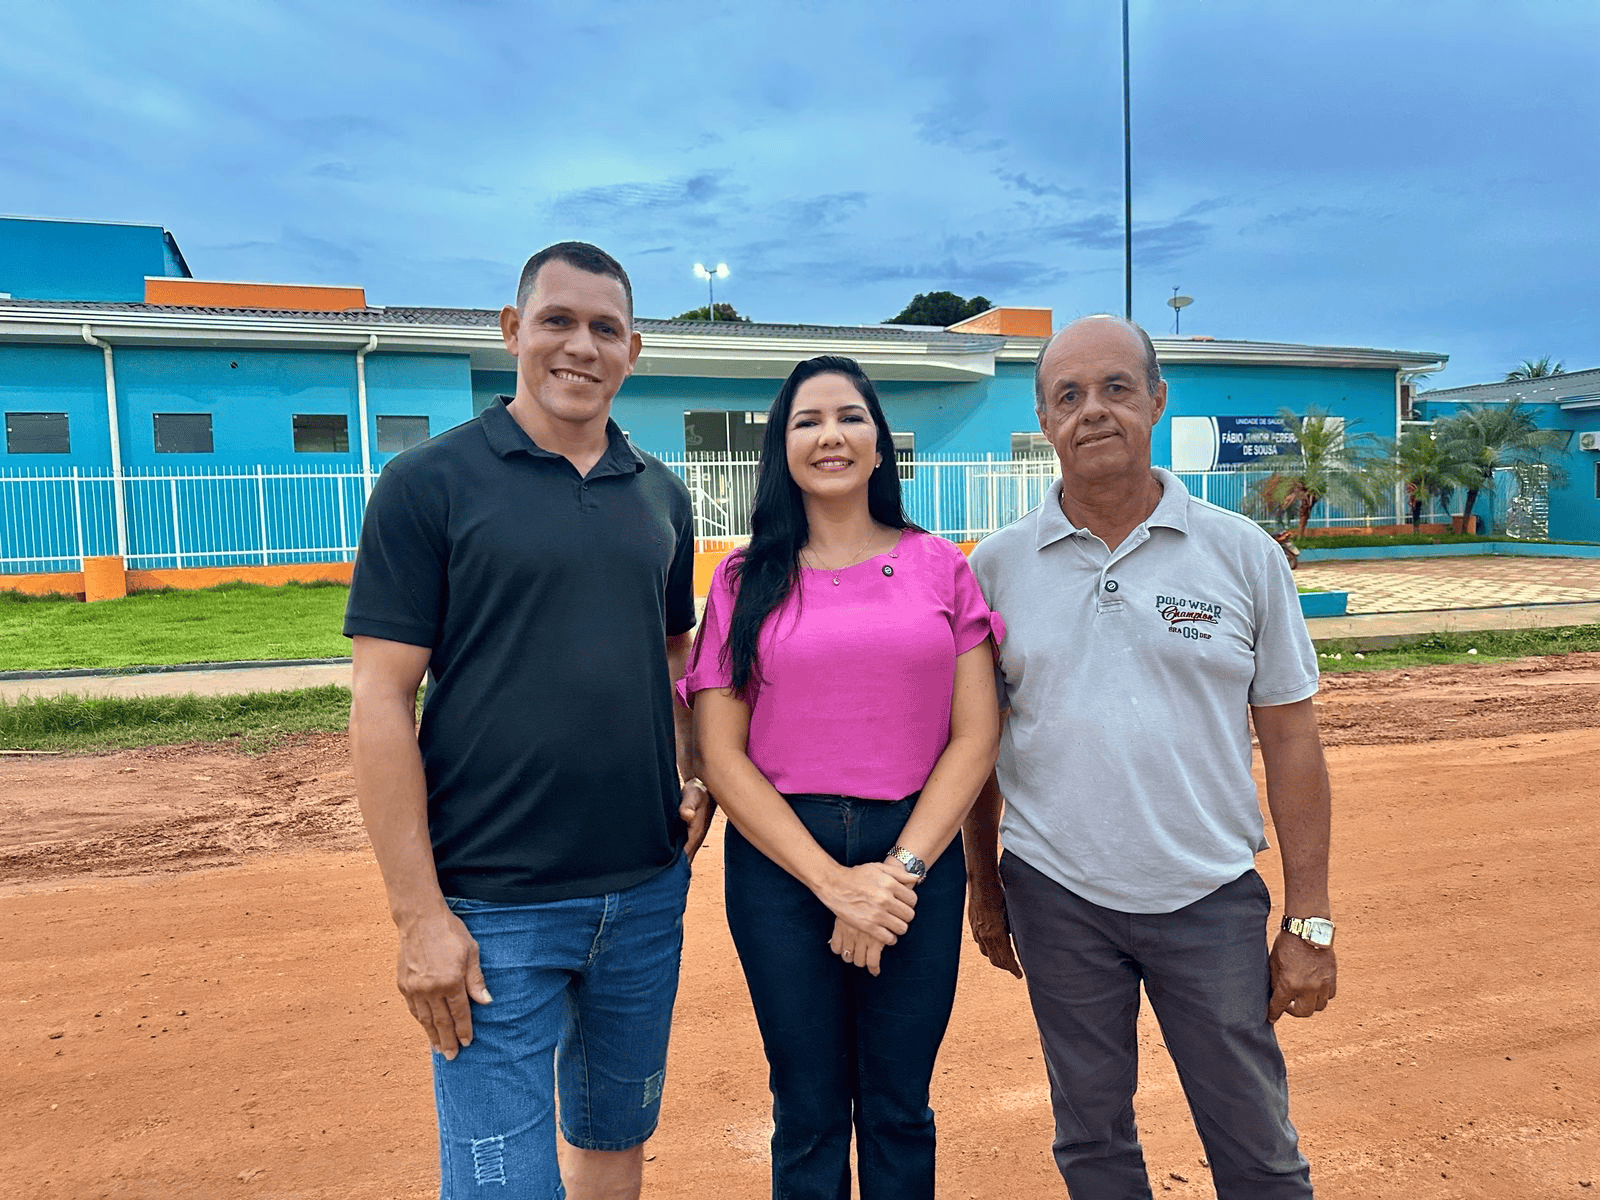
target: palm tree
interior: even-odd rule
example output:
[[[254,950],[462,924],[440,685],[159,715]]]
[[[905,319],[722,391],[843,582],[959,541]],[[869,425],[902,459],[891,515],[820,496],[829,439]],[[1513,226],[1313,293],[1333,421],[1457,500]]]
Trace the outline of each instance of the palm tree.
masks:
[[[1468,464],[1453,457],[1446,443],[1425,429],[1411,429],[1393,446],[1394,478],[1404,486],[1409,510],[1409,520],[1414,530],[1420,527],[1422,512],[1429,501],[1437,499],[1446,509],[1455,490],[1470,483],[1474,474]]]
[[[1538,379],[1564,374],[1564,365],[1559,361],[1552,362],[1550,355],[1546,355],[1537,360],[1524,360],[1519,367],[1507,373],[1504,381],[1511,382]]]
[[[1547,467],[1550,485],[1562,486],[1567,478],[1565,471],[1551,461],[1554,455],[1564,453],[1568,435],[1563,431],[1539,429],[1532,408],[1515,398],[1502,405],[1468,406],[1437,424],[1436,431],[1446,453],[1464,465],[1466,497],[1462,515],[1462,530],[1470,530],[1472,510],[1480,493],[1495,491],[1495,472],[1498,468],[1537,464]]]
[[[1380,502],[1375,480],[1382,467],[1382,454],[1370,434],[1349,434],[1349,424],[1314,406],[1301,418],[1288,409],[1280,410],[1279,420],[1294,439],[1295,451],[1265,460],[1262,465],[1274,471],[1258,488],[1261,501],[1269,511],[1295,515],[1298,521],[1296,536],[1303,537],[1315,506],[1327,498],[1348,506],[1361,506],[1369,515]]]

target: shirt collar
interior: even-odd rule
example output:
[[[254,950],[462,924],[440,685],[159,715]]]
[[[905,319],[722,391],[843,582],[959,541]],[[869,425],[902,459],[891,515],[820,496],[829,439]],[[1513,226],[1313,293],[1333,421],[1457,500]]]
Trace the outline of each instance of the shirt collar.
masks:
[[[511,415],[506,407],[512,400],[511,396],[501,395],[479,414],[480,425],[491,449],[503,459],[519,452],[535,458],[566,460],[563,456],[543,448],[533,441]],[[634,448],[615,421],[608,417],[606,425],[607,449],[590,475],[625,475],[643,471],[646,465],[643,456]]]
[[[1156,507],[1142,524],[1147,527],[1168,527],[1183,533],[1188,533],[1188,510],[1191,497],[1181,480],[1169,471],[1158,467],[1152,467],[1152,472],[1162,486],[1162,496]],[[1067,517],[1061,504],[1062,481],[1058,478],[1050,487],[1043,502],[1036,511],[1035,528],[1036,549],[1041,550],[1057,541],[1086,531],[1073,525]]]

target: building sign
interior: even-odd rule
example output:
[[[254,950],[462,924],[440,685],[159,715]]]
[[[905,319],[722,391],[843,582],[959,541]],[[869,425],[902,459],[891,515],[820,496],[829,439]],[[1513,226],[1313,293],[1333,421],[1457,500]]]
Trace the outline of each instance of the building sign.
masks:
[[[1228,466],[1247,465],[1282,454],[1296,453],[1295,437],[1276,416],[1214,416],[1210,417],[1172,417],[1172,468],[1177,471],[1206,471]]]

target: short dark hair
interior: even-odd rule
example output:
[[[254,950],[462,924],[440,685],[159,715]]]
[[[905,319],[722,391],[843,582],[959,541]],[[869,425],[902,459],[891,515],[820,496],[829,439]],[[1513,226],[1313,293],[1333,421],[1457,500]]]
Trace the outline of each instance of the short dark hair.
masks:
[[[576,269],[614,279],[622,286],[626,298],[628,322],[631,326],[633,318],[633,295],[630,278],[617,260],[601,249],[589,243],[577,241],[564,241],[549,246],[539,251],[528,259],[521,272],[516,297],[518,312],[524,310],[534,289],[539,272],[550,261],[560,261]]]
[[[1145,358],[1145,383],[1149,394],[1153,397],[1162,377],[1155,349],[1147,332],[1137,323],[1107,314],[1092,314],[1105,319],[1109,319],[1132,330],[1142,342]],[[1042,377],[1042,361],[1056,337],[1052,336],[1041,349],[1035,364],[1034,383],[1036,413],[1042,415],[1046,406]]]

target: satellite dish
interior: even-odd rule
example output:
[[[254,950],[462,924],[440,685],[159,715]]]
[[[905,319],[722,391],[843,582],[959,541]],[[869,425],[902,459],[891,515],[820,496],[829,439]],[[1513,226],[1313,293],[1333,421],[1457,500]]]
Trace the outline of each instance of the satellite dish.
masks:
[[[1180,310],[1185,307],[1193,303],[1193,297],[1182,295],[1175,295],[1166,301],[1168,305],[1176,310]]]

